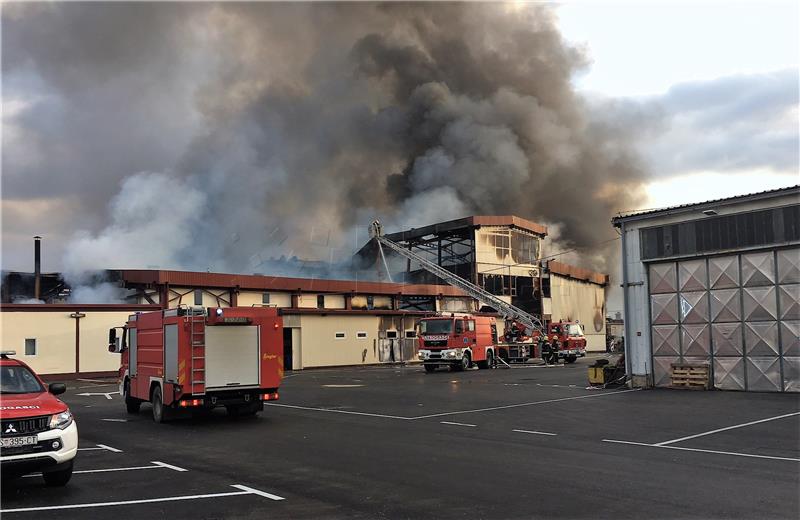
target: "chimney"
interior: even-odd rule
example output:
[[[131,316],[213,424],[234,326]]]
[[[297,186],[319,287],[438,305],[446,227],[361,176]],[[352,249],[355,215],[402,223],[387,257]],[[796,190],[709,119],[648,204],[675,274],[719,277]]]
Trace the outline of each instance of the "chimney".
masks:
[[[41,299],[41,236],[35,236],[34,239],[34,278],[35,276],[34,285],[34,299]]]

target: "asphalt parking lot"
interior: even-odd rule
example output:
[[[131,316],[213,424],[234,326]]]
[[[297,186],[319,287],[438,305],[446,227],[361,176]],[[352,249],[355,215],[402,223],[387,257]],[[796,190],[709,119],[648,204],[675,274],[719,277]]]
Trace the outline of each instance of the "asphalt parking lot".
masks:
[[[74,381],[65,397],[77,419],[81,444],[72,481],[64,488],[48,488],[36,476],[2,484],[2,516],[10,518],[144,518],[632,518],[797,518],[800,514],[800,395],[751,393],[587,388],[586,358],[573,365],[555,367],[523,366],[507,369],[427,374],[418,366],[312,370],[286,374],[279,402],[269,406],[256,418],[228,419],[222,411],[209,416],[156,425],[146,404],[138,415],[127,415],[114,386]]]

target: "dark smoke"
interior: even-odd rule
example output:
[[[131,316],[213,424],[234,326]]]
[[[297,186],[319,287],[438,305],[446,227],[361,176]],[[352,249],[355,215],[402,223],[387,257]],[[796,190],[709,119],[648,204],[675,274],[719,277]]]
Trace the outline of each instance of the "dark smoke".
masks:
[[[172,267],[252,272],[271,257],[293,256],[331,262],[342,261],[367,240],[365,225],[377,215],[389,230],[475,214],[514,214],[553,226],[559,249],[582,247],[583,265],[602,269],[612,245],[592,246],[614,236],[608,221],[616,210],[636,207],[643,174],[625,136],[591,111],[569,82],[588,63],[582,51],[566,44],[559,34],[551,6],[491,3],[205,4],[61,4],[3,7],[3,74],[12,93],[37,92],[13,120],[13,134],[37,137],[4,156],[4,199],[74,196],[94,219],[68,245],[63,267],[72,272],[112,267]]]

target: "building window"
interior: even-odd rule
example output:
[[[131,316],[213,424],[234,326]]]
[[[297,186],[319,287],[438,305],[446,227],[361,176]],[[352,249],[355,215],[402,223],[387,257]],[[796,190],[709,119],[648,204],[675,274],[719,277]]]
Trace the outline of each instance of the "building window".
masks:
[[[37,340],[34,338],[25,338],[25,356],[35,356],[37,353]]]
[[[325,304],[324,299],[325,299],[324,295],[320,294],[321,295],[317,295],[317,308],[319,309],[323,309],[325,308]]]
[[[359,331],[358,333],[357,331],[357,338],[360,339],[366,339],[368,335],[367,332],[363,331]]]
[[[416,331],[414,330],[406,330],[405,333],[405,337],[408,338],[415,338],[416,336]]]
[[[335,332],[335,339],[339,340],[343,340],[346,339],[346,335],[345,332]]]
[[[270,294],[268,293],[262,293],[262,304],[269,304],[270,302]]]
[[[389,339],[396,339],[398,336],[398,334],[396,330],[387,330],[386,333],[386,337]]]
[[[203,304],[203,294],[202,290],[198,289],[197,288],[194,292],[194,305],[198,306],[202,306]]]

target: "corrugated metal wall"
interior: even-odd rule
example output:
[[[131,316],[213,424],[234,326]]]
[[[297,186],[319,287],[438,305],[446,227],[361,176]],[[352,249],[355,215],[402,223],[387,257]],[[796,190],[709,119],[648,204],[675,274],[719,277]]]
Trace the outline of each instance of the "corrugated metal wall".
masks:
[[[670,384],[670,364],[677,362],[709,362],[717,389],[781,392],[800,392],[800,248],[786,249],[650,264],[648,273],[649,279],[654,382],[657,387]]]

